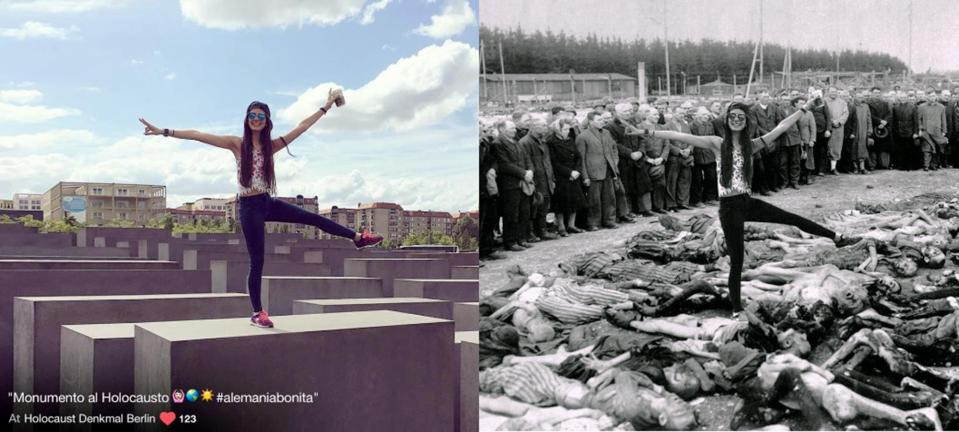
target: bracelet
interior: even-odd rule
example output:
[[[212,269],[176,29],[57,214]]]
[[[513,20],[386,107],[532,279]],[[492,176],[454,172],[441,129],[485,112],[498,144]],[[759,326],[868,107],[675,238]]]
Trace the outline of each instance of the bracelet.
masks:
[[[166,137],[170,136],[169,135],[169,129],[167,129],[165,128],[163,132],[163,136]]]
[[[320,109],[325,115],[328,111],[325,107],[321,107]]]

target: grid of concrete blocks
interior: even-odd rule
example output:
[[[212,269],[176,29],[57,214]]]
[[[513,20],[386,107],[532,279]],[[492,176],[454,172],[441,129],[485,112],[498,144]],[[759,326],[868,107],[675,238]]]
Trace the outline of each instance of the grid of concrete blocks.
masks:
[[[358,430],[475,431],[478,427],[478,256],[474,253],[440,253],[357,249],[347,240],[305,240],[297,234],[267,234],[262,300],[276,327],[264,330],[248,325],[252,307],[246,292],[248,257],[242,234],[193,234],[175,237],[165,230],[125,228],[86,228],[77,233],[43,233],[15,224],[0,225],[0,393],[169,395],[172,389],[210,389],[219,394],[298,395],[300,403],[268,404],[186,403],[134,401],[127,403],[15,403],[3,397],[1,412],[65,415],[157,414],[166,410],[194,416],[203,430],[247,430],[250,426],[283,431]],[[160,421],[136,426],[136,430],[167,430]]]

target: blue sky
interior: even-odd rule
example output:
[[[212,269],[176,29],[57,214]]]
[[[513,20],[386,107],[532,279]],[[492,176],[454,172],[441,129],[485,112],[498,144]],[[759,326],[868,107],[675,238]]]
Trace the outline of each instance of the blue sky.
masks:
[[[200,130],[223,135],[241,135],[245,107],[254,99],[268,103],[273,111],[274,135],[285,133],[320,107],[330,86],[343,87],[348,104],[331,112],[291,146],[295,159],[284,152],[276,154],[279,195],[320,196],[320,206],[352,206],[361,201],[394,201],[407,208],[454,211],[476,209],[478,184],[476,142],[478,46],[476,24],[477,0],[282,0],[266,2],[249,0],[115,1],[91,0],[1,0],[0,5],[0,49],[6,60],[0,71],[0,198],[10,199],[17,192],[42,193],[59,181],[131,182],[167,185],[169,208],[202,197],[225,197],[236,193],[235,167],[231,153],[196,142],[142,135],[139,115],[162,128]]]

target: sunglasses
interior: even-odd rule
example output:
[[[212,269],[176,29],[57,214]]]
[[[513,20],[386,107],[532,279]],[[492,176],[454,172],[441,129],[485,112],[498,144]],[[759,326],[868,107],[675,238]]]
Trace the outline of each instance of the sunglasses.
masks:
[[[728,114],[727,117],[732,120],[737,120],[742,121],[746,120],[746,115],[742,114]]]
[[[251,120],[265,120],[267,116],[263,113],[258,113],[250,112],[248,115],[248,119]]]

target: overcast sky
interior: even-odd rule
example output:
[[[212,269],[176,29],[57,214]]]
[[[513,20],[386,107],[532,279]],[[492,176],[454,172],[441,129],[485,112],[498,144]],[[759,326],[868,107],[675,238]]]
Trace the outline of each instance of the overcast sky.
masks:
[[[161,128],[194,129],[216,134],[242,135],[246,106],[255,99],[271,106],[275,136],[286,133],[324,104],[329,87],[343,87],[347,101],[290,146],[295,159],[284,151],[276,154],[278,195],[319,197],[320,207],[355,206],[358,202],[391,201],[410,209],[456,211],[477,208],[478,171],[476,145],[478,47],[476,0],[226,0],[0,0],[0,48],[4,61],[0,71],[0,200],[19,192],[42,193],[60,181],[125,182],[166,185],[170,208],[204,197],[229,197],[237,191],[235,162],[230,152],[192,141],[143,136],[139,115]]]
[[[887,53],[909,62],[909,0],[766,0],[764,6],[764,40],[802,48],[855,49]],[[519,26],[525,30],[550,30],[580,36],[591,33],[628,39],[663,37],[664,0],[607,0],[586,4],[576,0],[481,0],[480,5],[480,20],[483,25],[503,28]],[[758,40],[760,32],[760,0],[669,0],[666,13],[670,40],[711,38],[721,40]],[[914,71],[923,72],[930,68],[934,70],[959,70],[959,0],[913,0],[912,66]]]

